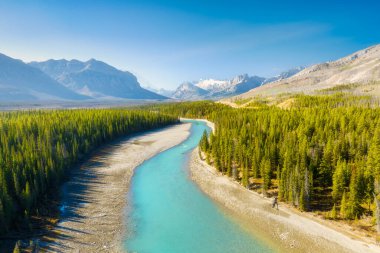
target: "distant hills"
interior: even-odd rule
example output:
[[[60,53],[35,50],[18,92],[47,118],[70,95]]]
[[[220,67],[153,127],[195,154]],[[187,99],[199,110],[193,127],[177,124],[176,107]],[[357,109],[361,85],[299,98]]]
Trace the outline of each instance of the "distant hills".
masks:
[[[298,67],[282,73],[276,77],[267,78],[256,76],[250,76],[247,74],[239,75],[235,77],[230,80],[223,80],[209,79],[201,80],[197,82],[186,82],[181,85],[169,96],[176,99],[187,100],[214,99],[219,99],[236,95],[241,94],[255,88],[265,84],[271,82],[284,79],[294,75],[303,69],[303,67]]]
[[[95,98],[100,99],[104,98],[111,99],[115,98],[122,99],[166,99],[166,97],[147,90],[141,87],[135,76],[129,72],[119,70],[103,62],[92,59],[85,62],[74,60],[69,61],[65,60],[50,60],[43,62],[32,62],[28,64],[20,60],[14,59],[3,54],[0,54],[0,101],[30,101],[53,100],[90,100]]]
[[[354,53],[350,55],[335,61],[318,64],[306,68],[292,76],[282,79],[270,82],[264,85],[255,88],[248,92],[229,99],[229,100],[244,99],[260,96],[268,97],[286,93],[299,93],[312,94],[324,92],[346,91],[355,94],[373,95],[380,96],[380,44],[379,44]]]

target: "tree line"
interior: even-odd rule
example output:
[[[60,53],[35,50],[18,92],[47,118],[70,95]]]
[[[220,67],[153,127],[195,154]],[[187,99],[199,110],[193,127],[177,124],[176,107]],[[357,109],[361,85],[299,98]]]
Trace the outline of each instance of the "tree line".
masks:
[[[246,187],[253,187],[258,181],[263,194],[276,188],[279,199],[292,204],[301,210],[309,211],[318,210],[328,210],[331,218],[350,219],[360,218],[363,214],[374,215],[379,219],[380,201],[380,111],[371,98],[339,94],[330,96],[326,95],[316,96],[296,95],[292,107],[284,109],[266,103],[259,106],[255,103],[255,109],[236,109],[210,101],[150,106],[150,110],[170,113],[181,116],[199,118],[207,118],[215,123],[216,131],[209,136],[205,134],[200,141],[200,149],[206,156],[206,160],[221,172],[234,178]]]
[[[119,109],[82,109],[78,110],[50,110],[6,112],[0,113],[0,235],[16,229],[22,224],[27,224],[31,215],[39,215],[41,211],[41,203],[45,203],[53,194],[57,194],[59,186],[65,178],[70,169],[79,161],[97,147],[116,138],[137,132],[173,124],[178,122],[178,117],[156,113]]]

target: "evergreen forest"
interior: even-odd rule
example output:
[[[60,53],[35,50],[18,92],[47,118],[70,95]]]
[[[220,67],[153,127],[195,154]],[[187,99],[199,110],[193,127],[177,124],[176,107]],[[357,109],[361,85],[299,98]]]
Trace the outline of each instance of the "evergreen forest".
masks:
[[[324,211],[330,219],[358,219],[364,215],[375,217],[375,211],[379,210],[380,176],[380,110],[378,103],[369,97],[361,97],[344,94],[314,96],[298,95],[291,98],[292,104],[285,109],[278,104],[269,104],[265,101],[254,101],[246,108],[232,108],[222,104],[209,101],[193,102],[186,102],[179,104],[155,105],[144,107],[145,109],[168,113],[178,116],[196,118],[205,118],[215,123],[215,132],[209,136],[205,133],[200,142],[200,149],[205,159],[219,171],[235,179],[247,188],[255,189],[268,196],[278,195],[280,201],[286,202],[303,211]]]
[[[29,222],[30,217],[34,215],[39,216],[49,201],[57,195],[59,187],[70,171],[77,163],[84,159],[91,151],[104,144],[119,137],[150,129],[161,127],[179,122],[177,117],[142,111],[119,109],[80,109],[78,110],[49,110],[4,112],[0,113],[0,234],[4,234],[12,230],[17,230]]]

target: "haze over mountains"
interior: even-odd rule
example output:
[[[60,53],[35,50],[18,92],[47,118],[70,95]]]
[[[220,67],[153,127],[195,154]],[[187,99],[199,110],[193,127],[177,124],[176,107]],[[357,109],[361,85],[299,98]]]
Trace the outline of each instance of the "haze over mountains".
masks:
[[[92,59],[85,62],[74,60],[69,61],[65,60],[49,60],[45,62],[34,62],[27,64],[22,61],[0,54],[0,101],[15,101],[60,100],[73,100],[108,99],[166,99],[166,97],[147,90],[142,88],[134,75],[128,72],[119,70],[103,62]]]
[[[108,97],[134,99],[164,99],[165,97],[142,88],[134,75],[129,72],[119,70],[103,62],[92,59],[88,61],[83,62],[76,60],[66,61],[68,60],[50,60],[43,62],[31,62],[30,65],[39,69],[69,89],[80,94],[96,98],[104,98]]]
[[[239,75],[229,80],[208,79],[192,82],[186,82],[182,84],[174,91],[160,89],[142,88],[136,77],[132,73],[119,70],[103,62],[92,59],[84,62],[76,60],[50,60],[43,62],[32,62],[28,64],[0,53],[0,101],[68,100],[113,99],[163,99],[172,98],[180,100],[186,100],[217,99],[230,98],[229,100],[259,96],[272,96],[283,93],[313,93],[328,90],[340,89],[360,94],[370,94],[380,95],[380,45],[376,45],[350,55],[336,61],[313,65],[307,68],[300,67],[284,72],[277,76],[269,78],[257,76]]]
[[[323,91],[348,91],[356,94],[373,95],[380,96],[380,44],[359,51],[335,61],[318,64],[311,66],[288,78],[283,79],[266,84],[231,99],[241,98],[243,99],[258,96],[272,96],[283,93],[301,93],[310,94]]]
[[[162,88],[158,88],[158,89],[148,86],[144,86],[142,87],[157,94],[170,98],[174,92],[173,90],[170,90]]]
[[[86,99],[87,97],[74,92],[60,84],[38,69],[30,66],[19,60],[14,59],[0,53],[0,101],[14,101],[37,100],[52,100],[56,99],[75,100]]]

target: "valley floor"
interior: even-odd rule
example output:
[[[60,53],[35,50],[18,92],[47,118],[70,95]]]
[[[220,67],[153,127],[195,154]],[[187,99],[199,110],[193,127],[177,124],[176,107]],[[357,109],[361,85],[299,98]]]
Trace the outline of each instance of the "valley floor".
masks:
[[[280,203],[279,210],[271,208],[271,199],[265,198],[257,193],[247,189],[232,179],[218,172],[199,157],[198,148],[192,152],[190,163],[190,177],[200,186],[201,190],[222,206],[227,213],[234,219],[241,223],[243,228],[252,232],[270,245],[279,252],[318,252],[322,253],[341,252],[365,252],[369,253],[380,252],[380,247],[363,238],[357,238],[357,235],[336,227],[332,227],[322,221],[315,218],[308,214],[295,211],[285,206]]]
[[[135,168],[144,161],[152,157],[158,153],[180,143],[189,136],[190,123],[185,123],[140,135],[111,144],[94,155],[78,169],[73,172],[72,178],[64,187],[63,205],[64,214],[61,220],[49,236],[42,238],[42,245],[45,251],[50,252],[123,252],[122,245],[122,238],[125,231],[124,225],[124,212],[126,205],[126,195]],[[280,203],[279,211],[271,208],[271,200],[263,197],[256,193],[246,189],[232,179],[220,174],[213,168],[200,159],[196,148],[192,153],[190,163],[190,171],[191,177],[203,191],[223,207],[225,211],[245,229],[249,230],[280,252],[366,252],[371,253],[380,252],[380,247],[360,239],[355,239],[353,234],[343,233],[334,227],[330,227],[317,219],[286,207]],[[213,129],[213,124],[208,122],[209,126]]]
[[[65,184],[63,200],[63,214],[61,220],[49,236],[45,236],[41,241],[45,252],[122,252],[122,239],[124,232],[124,212],[126,205],[126,194],[135,168],[144,161],[163,151],[184,141],[189,135],[190,123],[184,123],[144,134],[111,144],[97,153],[87,162],[74,172],[70,181]]]

